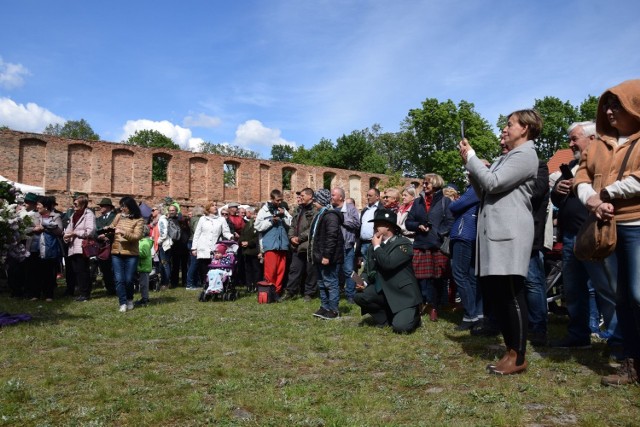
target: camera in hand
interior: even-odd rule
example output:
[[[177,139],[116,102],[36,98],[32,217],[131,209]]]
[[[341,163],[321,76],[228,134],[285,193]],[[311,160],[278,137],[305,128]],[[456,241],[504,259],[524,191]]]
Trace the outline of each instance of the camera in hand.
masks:
[[[106,238],[112,241],[115,239],[115,227],[109,226],[105,227],[97,234],[104,234]]]
[[[272,204],[269,204],[269,210],[272,216],[280,218],[284,218],[285,216],[283,209],[282,211],[277,207]]]

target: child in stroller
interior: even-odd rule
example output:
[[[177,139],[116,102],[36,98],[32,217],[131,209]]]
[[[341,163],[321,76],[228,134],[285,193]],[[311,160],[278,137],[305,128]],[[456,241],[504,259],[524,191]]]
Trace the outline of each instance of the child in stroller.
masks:
[[[233,241],[221,241],[215,247],[206,277],[205,289],[200,293],[199,300],[203,302],[220,297],[223,301],[232,301],[238,298],[232,279],[233,274],[236,262],[236,254],[238,247],[237,242]]]

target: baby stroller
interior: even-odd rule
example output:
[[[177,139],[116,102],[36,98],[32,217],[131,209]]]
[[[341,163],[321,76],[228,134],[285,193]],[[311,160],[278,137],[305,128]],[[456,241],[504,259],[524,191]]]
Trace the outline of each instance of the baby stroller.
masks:
[[[546,280],[547,300],[549,312],[560,315],[566,314],[566,309],[558,304],[563,297],[562,266],[562,243],[556,242],[551,250],[546,253],[544,259],[545,264]]]
[[[224,301],[233,301],[237,299],[238,293],[232,279],[236,264],[236,255],[238,248],[237,242],[233,241],[220,241],[216,246],[212,255],[205,281],[204,288],[199,297],[199,301],[204,302],[211,300],[220,299]]]

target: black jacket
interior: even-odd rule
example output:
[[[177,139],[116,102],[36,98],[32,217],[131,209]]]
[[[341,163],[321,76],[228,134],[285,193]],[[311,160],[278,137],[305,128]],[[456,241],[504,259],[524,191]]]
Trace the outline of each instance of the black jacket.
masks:
[[[558,194],[555,190],[562,178],[559,178],[556,183],[551,193],[551,202],[559,209],[558,214],[558,227],[564,232],[576,235],[582,224],[588,216],[588,211],[575,194],[571,191],[567,196]],[[579,162],[575,160],[569,163],[569,167],[572,168]]]
[[[344,263],[344,241],[341,228],[343,221],[343,217],[342,213],[333,209],[321,209],[312,222],[310,232],[310,252],[312,264],[321,265],[322,258],[328,258],[331,265]]]
[[[544,250],[544,238],[548,204],[549,198],[549,171],[546,162],[540,161],[536,180],[534,186],[534,193],[531,199],[532,205],[532,210],[534,221],[534,237],[532,249],[533,251]]]
[[[452,200],[444,196],[441,189],[434,194],[428,214],[425,208],[425,201],[423,196],[417,197],[410,210],[405,223],[407,230],[416,232],[414,239],[414,248],[425,249],[439,249],[442,244],[444,236],[448,235],[454,220],[454,218],[448,207]],[[425,225],[429,223],[430,227],[427,233],[418,230],[419,225]]]

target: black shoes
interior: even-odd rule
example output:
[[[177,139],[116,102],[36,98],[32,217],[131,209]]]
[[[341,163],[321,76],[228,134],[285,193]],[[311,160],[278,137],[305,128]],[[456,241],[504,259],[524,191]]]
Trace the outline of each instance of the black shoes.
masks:
[[[476,325],[480,323],[479,319],[474,321],[462,321],[459,325],[454,328],[455,331],[465,331],[470,330]]]
[[[327,310],[321,307],[321,308],[314,313],[313,316],[327,320],[331,320],[335,319],[339,317],[339,313],[331,310]]]
[[[480,336],[491,337],[499,335],[501,332],[488,321],[485,319],[474,326],[470,329],[470,334],[474,336]]]
[[[145,306],[150,302],[148,301],[150,300],[143,298],[139,300],[133,303],[135,307],[140,307]]]

